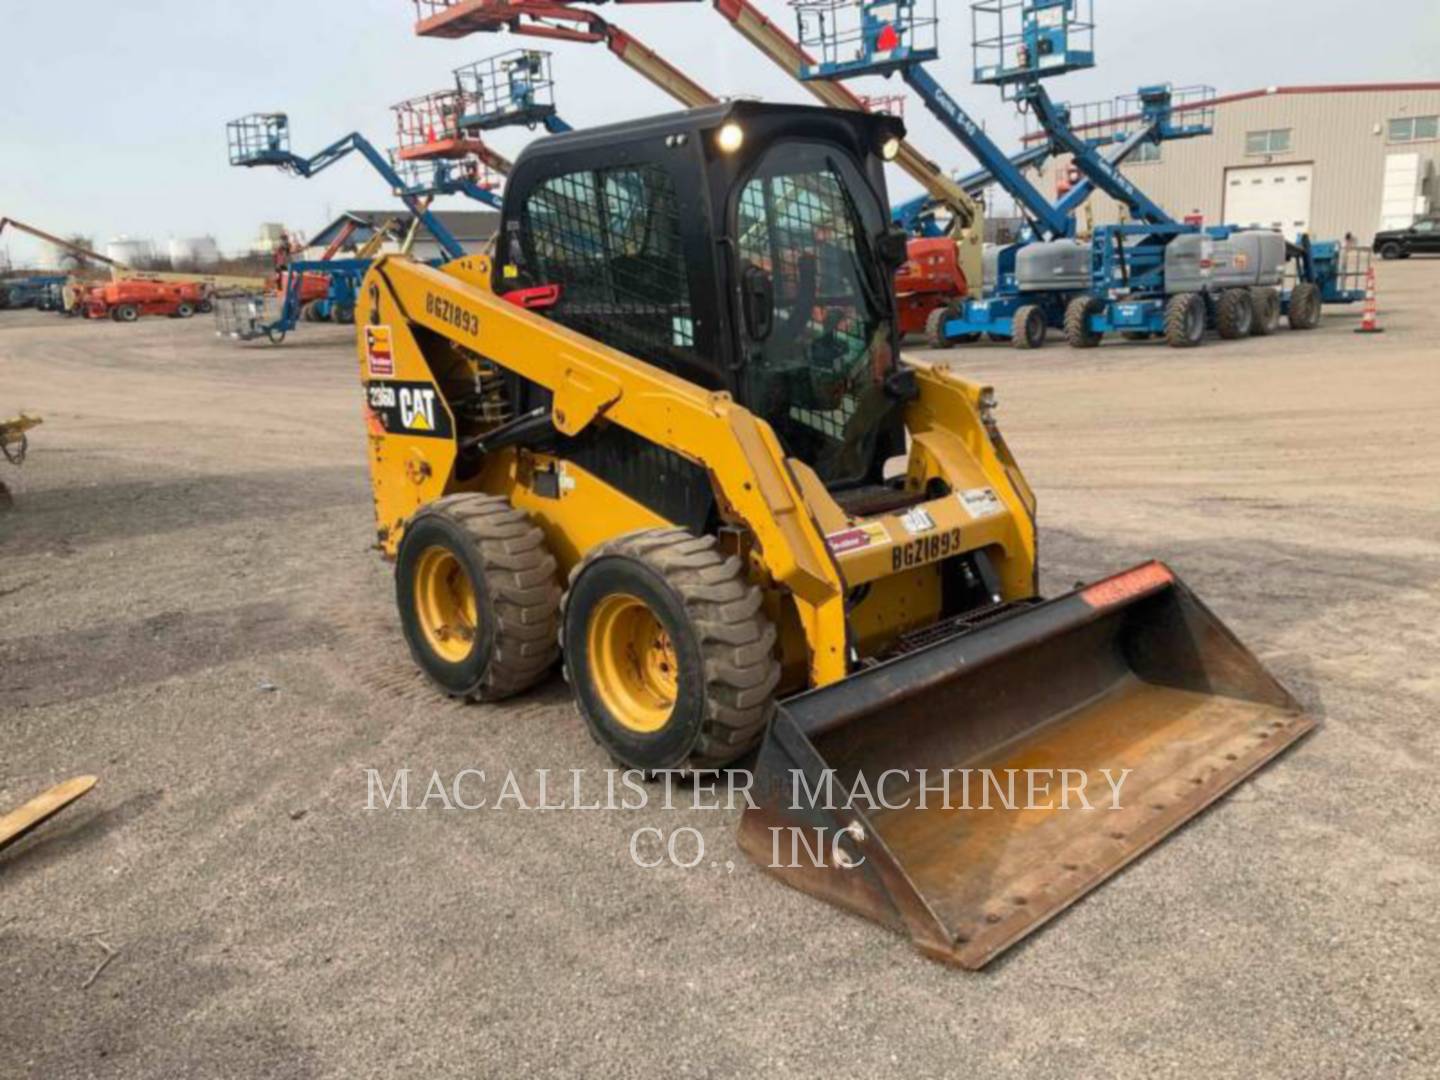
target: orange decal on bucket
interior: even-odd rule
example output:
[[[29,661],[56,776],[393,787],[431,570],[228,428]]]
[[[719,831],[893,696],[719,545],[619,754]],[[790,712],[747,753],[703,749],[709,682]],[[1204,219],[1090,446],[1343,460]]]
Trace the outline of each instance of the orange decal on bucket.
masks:
[[[1081,593],[1082,599],[1093,608],[1108,607],[1134,598],[1173,583],[1175,577],[1166,566],[1157,562],[1152,562],[1085,588]]]

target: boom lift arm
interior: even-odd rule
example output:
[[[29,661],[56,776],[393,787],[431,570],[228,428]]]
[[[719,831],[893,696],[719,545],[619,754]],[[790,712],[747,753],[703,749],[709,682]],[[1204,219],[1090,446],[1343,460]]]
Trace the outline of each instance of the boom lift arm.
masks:
[[[268,279],[258,277],[151,271],[136,269],[35,227],[11,218],[0,218],[0,234],[8,226],[90,262],[97,263],[108,268],[115,279],[123,277],[162,282],[199,282],[217,288],[264,288]]]
[[[1035,82],[1020,89],[1018,100],[1028,104],[1051,139],[1072,156],[1075,165],[1090,183],[1118,202],[1124,205],[1132,218],[1150,225],[1176,225],[1176,220],[1127,178],[1117,166],[1128,154],[1123,154],[1115,161],[1108,160],[1096,146],[1079,135],[1070,126],[1064,110],[1051,99],[1042,84]],[[1146,141],[1158,141],[1158,124],[1152,123],[1133,134],[1127,144],[1133,150]],[[1164,88],[1148,88],[1141,93],[1162,92]]]
[[[450,38],[505,29],[518,33],[561,40],[604,42],[618,58],[689,108],[717,102],[716,98],[634,36],[610,24],[596,14],[557,0],[416,0],[421,16],[415,28],[417,35]],[[965,277],[978,292],[982,278],[983,209],[942,167],[907,140],[901,141],[895,163],[922,185],[932,200],[950,209],[958,224],[960,258]],[[805,50],[747,0],[710,0],[714,8],[743,36],[790,76],[801,81],[803,70],[814,61]],[[827,106],[855,111],[869,111],[860,97],[838,82],[823,79],[803,83],[809,92]],[[617,3],[670,3],[696,0],[612,0]]]
[[[386,181],[415,217],[423,223],[450,258],[460,258],[466,253],[455,237],[428,208],[428,200],[408,187],[386,156],[359,133],[350,133],[307,159],[289,150],[288,116],[283,113],[251,114],[228,124],[231,164],[243,167],[267,166],[280,168],[304,178],[313,177],[353,153],[359,153]],[[499,207],[500,197],[477,187],[475,197],[491,206]]]

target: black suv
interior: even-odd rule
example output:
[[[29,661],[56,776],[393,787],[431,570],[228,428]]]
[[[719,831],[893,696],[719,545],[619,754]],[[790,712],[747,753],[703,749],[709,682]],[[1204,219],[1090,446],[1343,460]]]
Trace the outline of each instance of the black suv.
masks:
[[[1440,218],[1433,217],[1417,221],[1409,228],[1379,232],[1375,236],[1372,249],[1384,259],[1408,258],[1412,254],[1440,254]]]

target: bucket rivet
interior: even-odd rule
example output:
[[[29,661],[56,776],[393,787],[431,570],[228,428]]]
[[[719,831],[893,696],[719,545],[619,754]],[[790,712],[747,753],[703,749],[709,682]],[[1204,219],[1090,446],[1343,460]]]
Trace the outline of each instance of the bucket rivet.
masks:
[[[986,922],[992,924],[1000,922],[1003,916],[993,912],[986,915]]]
[[[1200,785],[1204,782],[1202,777],[1195,777],[1190,781],[1195,785]]]
[[[1079,870],[1078,864],[1066,862],[1068,863],[1062,863],[1062,869],[1068,872],[1074,872]]]
[[[1123,840],[1125,837],[1125,833],[1118,831],[1114,831],[1109,834],[1110,838],[1117,840]]]
[[[1165,804],[1159,803],[1151,803],[1151,809],[1157,811],[1161,811],[1165,809]]]
[[[1025,906],[1028,902],[1027,898],[1023,896],[1012,897],[1012,903],[1017,906]]]
[[[1238,760],[1238,755],[1231,753],[1227,753],[1225,756],[1226,760],[1230,761],[1234,761]]]

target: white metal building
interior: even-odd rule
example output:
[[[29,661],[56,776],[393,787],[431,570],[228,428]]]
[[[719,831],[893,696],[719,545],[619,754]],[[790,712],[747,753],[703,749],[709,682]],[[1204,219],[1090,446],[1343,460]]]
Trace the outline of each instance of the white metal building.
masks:
[[[1281,87],[1223,96],[1215,100],[1214,135],[1147,147],[1123,168],[1127,176],[1176,217],[1200,215],[1206,224],[1230,224],[1280,228],[1288,237],[1306,231],[1317,239],[1340,239],[1351,233],[1359,244],[1368,244],[1378,229],[1409,226],[1415,218],[1440,209],[1440,82]],[[1070,166],[1068,156],[1049,162],[1043,173],[1044,190],[1054,192]],[[1091,200],[1094,224],[1112,223],[1118,219],[1117,205],[1098,195]]]

